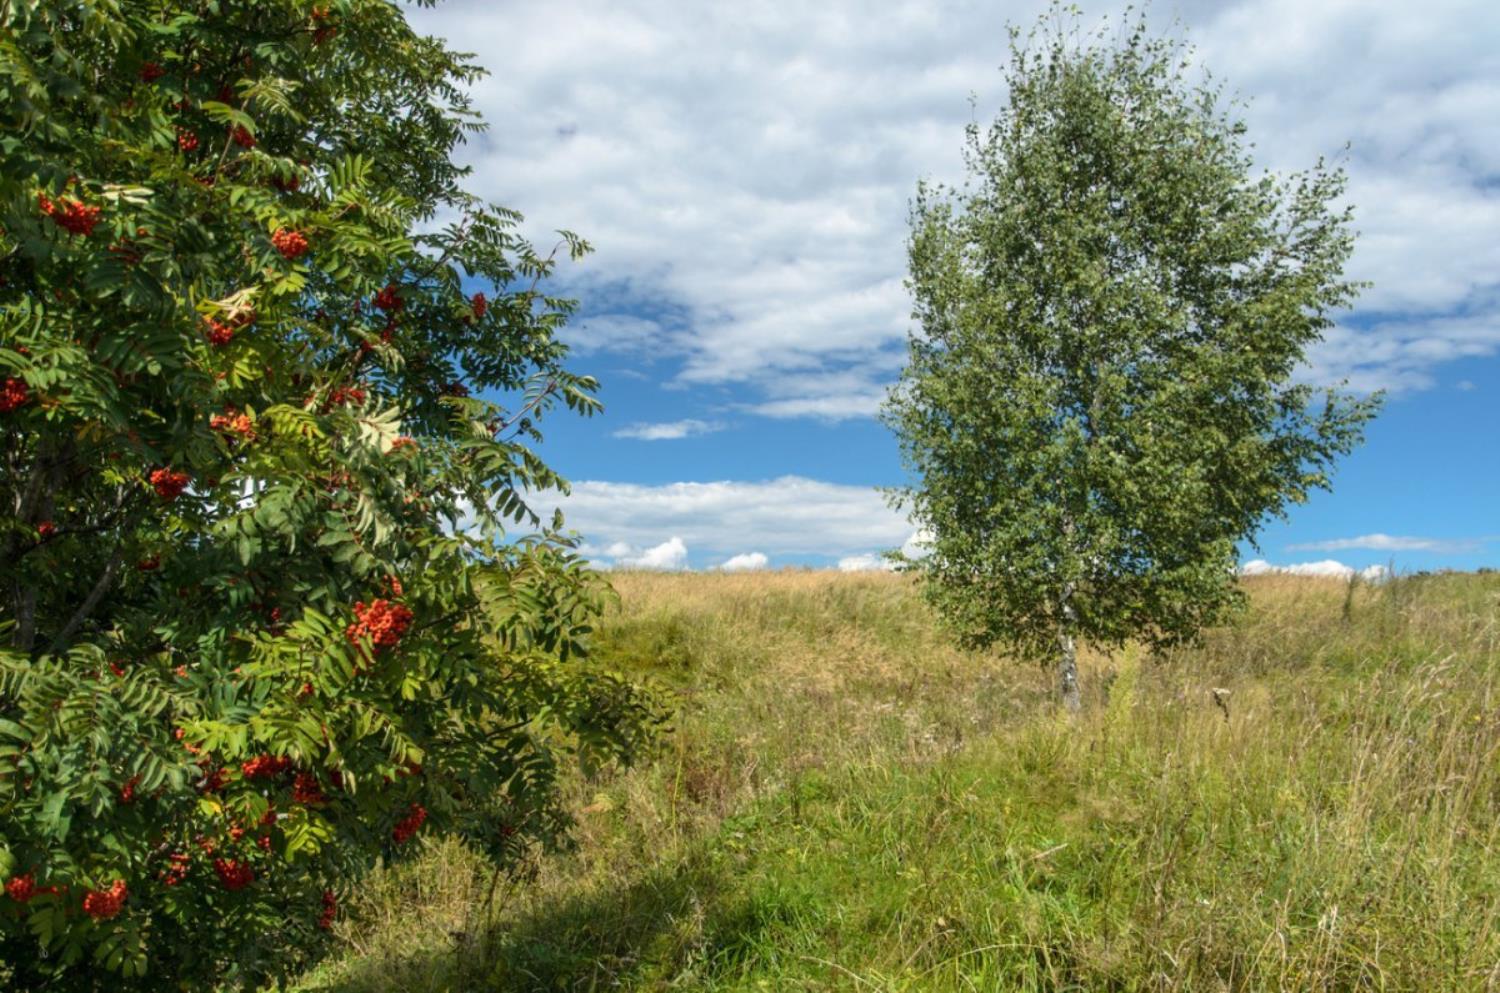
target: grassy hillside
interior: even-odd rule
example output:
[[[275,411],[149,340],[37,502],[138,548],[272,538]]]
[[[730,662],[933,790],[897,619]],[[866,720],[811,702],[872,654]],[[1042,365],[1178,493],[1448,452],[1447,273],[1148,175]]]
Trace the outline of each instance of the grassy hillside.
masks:
[[[307,979],[305,987],[344,993],[453,990],[1500,990],[1500,576],[1415,577],[1372,588],[1281,576],[1248,581],[1253,606],[1241,622],[1163,660],[1132,652],[1085,659],[1089,708],[1075,721],[1052,709],[1044,673],[949,647],[906,579],[892,575],[782,574],[616,576],[622,602],[601,637],[600,658],[671,688],[680,701],[674,732],[653,764],[576,783],[579,851],[541,864],[532,883],[502,886],[488,911],[483,868],[458,847],[436,847],[421,864],[376,879],[341,929],[347,950]]]

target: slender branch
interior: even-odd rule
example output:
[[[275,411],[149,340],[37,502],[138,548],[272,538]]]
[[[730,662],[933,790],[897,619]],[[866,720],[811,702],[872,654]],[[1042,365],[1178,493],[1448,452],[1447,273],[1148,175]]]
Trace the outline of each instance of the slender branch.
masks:
[[[58,654],[77,633],[98,604],[113,585],[123,561],[123,540],[116,545],[104,570],[84,601],[74,613],[52,644],[50,653]]]
[[[508,420],[501,425],[494,433],[498,437],[518,422],[530,411],[534,409],[545,399],[555,391],[557,384],[555,379],[549,381],[546,387],[535,397],[529,401]]]

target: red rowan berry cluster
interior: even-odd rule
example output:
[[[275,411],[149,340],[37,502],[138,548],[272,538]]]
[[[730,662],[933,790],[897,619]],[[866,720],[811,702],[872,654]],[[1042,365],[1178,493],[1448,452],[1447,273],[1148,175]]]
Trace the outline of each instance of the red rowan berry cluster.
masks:
[[[179,885],[187,876],[191,862],[191,857],[185,852],[173,852],[166,857],[168,866],[159,874],[163,884],[169,887]]]
[[[222,767],[216,767],[205,771],[204,779],[198,785],[199,791],[203,793],[214,793],[222,790],[228,780],[228,770]]]
[[[34,876],[28,873],[12,877],[5,885],[5,891],[10,898],[19,903],[26,903],[37,893]]]
[[[8,413],[24,405],[30,398],[27,385],[22,379],[13,378],[6,378],[0,388],[0,413]]]
[[[308,248],[308,241],[304,234],[297,231],[282,228],[273,233],[271,238],[272,244],[283,257],[289,260],[294,260],[306,252]]]
[[[373,297],[372,302],[375,307],[385,312],[400,312],[404,307],[404,300],[399,296],[396,285],[392,283],[387,285]]]
[[[232,408],[226,408],[225,413],[212,415],[210,419],[210,426],[212,430],[228,434],[235,434],[246,440],[253,440],[255,436],[252,419],[245,413],[236,411]]]
[[[121,803],[126,804],[132,803],[135,797],[136,788],[140,781],[141,777],[138,773],[123,784],[119,794]]]
[[[366,399],[366,391],[359,387],[335,387],[329,395],[329,403],[339,405],[351,403],[362,404]]]
[[[409,809],[407,816],[397,823],[392,832],[394,840],[398,843],[403,843],[410,839],[421,827],[428,815],[425,809],[421,804],[413,803]]]
[[[42,521],[36,525],[36,533],[39,539],[45,540],[53,536],[57,529],[52,521]]]
[[[487,311],[488,303],[484,292],[476,292],[471,301],[471,308],[476,319],[480,319],[484,317]]]
[[[218,858],[213,861],[214,870],[224,888],[231,891],[236,891],[244,888],[252,883],[256,877],[252,868],[246,863],[233,859]]]
[[[83,901],[83,909],[86,914],[98,921],[111,919],[119,913],[123,906],[127,896],[127,888],[124,879],[117,879],[108,890],[102,892],[93,890],[87,892]]]
[[[139,561],[135,566],[139,571],[146,572],[154,571],[160,567],[160,559],[159,555],[153,555]]]
[[[139,74],[141,81],[148,84],[165,75],[166,71],[162,66],[155,62],[147,61],[142,67]]]
[[[337,901],[336,896],[332,890],[324,890],[322,895],[321,902],[322,909],[318,921],[318,927],[325,930],[330,928],[337,915]]]
[[[118,259],[127,267],[138,265],[142,258],[142,251],[131,238],[122,238],[119,242],[109,245],[107,251]]]
[[[208,328],[206,335],[209,342],[216,347],[221,347],[228,344],[234,336],[234,329],[230,326],[219,322],[211,318],[205,318]]]
[[[409,448],[415,449],[417,445],[416,441],[412,438],[408,436],[399,436],[392,441],[390,451],[391,453],[395,453],[404,449]]]
[[[337,27],[327,23],[331,16],[328,7],[323,5],[313,6],[311,13],[311,18],[314,25],[313,42],[315,46],[320,45],[337,32]]]
[[[161,468],[153,471],[150,475],[150,482],[161,499],[168,502],[174,501],[186,487],[190,481],[190,475],[184,472],[173,471],[168,468]]]
[[[116,677],[121,678],[125,676],[127,670],[121,661],[117,660],[111,660],[108,665],[110,670]]]
[[[413,618],[413,612],[403,605],[394,603],[384,598],[376,598],[367,606],[362,602],[357,602],[353,609],[358,621],[346,627],[346,637],[356,644],[366,636],[378,647],[392,647],[396,645],[409,626]]]
[[[291,767],[291,761],[287,758],[261,754],[241,763],[241,774],[247,779],[269,778],[279,775]]]
[[[252,133],[242,125],[236,125],[231,132],[231,137],[235,144],[247,149],[253,148],[256,144],[256,140]]]
[[[44,194],[38,194],[38,205],[42,213],[52,218],[55,224],[74,234],[88,236],[99,221],[102,208],[96,206],[86,206],[79,201],[61,196],[55,203]]]
[[[292,798],[296,802],[301,804],[310,805],[321,803],[326,800],[326,796],[322,791],[315,776],[311,773],[303,772],[297,774],[294,782]]]
[[[196,150],[199,146],[199,139],[195,132],[189,129],[178,127],[176,141],[179,148],[183,153],[190,153]]]

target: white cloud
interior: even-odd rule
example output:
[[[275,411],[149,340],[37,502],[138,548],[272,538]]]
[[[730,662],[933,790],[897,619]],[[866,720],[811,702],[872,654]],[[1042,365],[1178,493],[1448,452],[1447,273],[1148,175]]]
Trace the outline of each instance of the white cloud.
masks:
[[[580,349],[626,351],[644,361],[674,359],[684,383],[748,383],[761,399],[746,409],[769,417],[867,417],[898,366],[910,305],[902,286],[907,203],[918,178],[960,179],[962,128],[972,117],[987,121],[999,104],[1006,21],[1029,26],[1040,8],[1032,0],[888,3],[875,15],[855,0],[728,5],[582,0],[564,5],[497,5],[479,0],[452,0],[411,14],[420,28],[444,35],[494,71],[474,87],[476,102],[495,128],[466,146],[476,191],[524,211],[538,240],[559,226],[578,230],[600,249],[571,288],[596,315],[577,321],[567,335]],[[1472,0],[1437,0],[1417,5],[1388,0],[1245,0],[1235,3],[1169,0],[1150,12],[1158,29],[1180,14],[1205,66],[1253,102],[1246,115],[1261,163],[1297,169],[1352,142],[1347,162],[1360,237],[1350,275],[1375,281],[1354,321],[1345,321],[1311,357],[1307,375],[1322,382],[1348,376],[1356,387],[1426,388],[1447,360],[1500,352],[1500,186],[1500,13],[1500,5]],[[1119,8],[1093,10],[1087,24]]]
[[[919,529],[911,534],[902,545],[900,549],[901,554],[910,559],[922,559],[931,553],[930,546],[933,537],[931,532],[925,529]]]
[[[707,555],[727,557],[748,546],[767,556],[833,559],[898,547],[911,538],[913,528],[903,515],[891,509],[874,487],[841,485],[793,476],[764,481],[684,482],[656,485],[595,481],[574,482],[569,495],[538,493],[528,502],[545,516],[554,506],[564,510],[569,528],[579,531],[588,543],[583,553],[592,558],[634,559],[670,536]]]
[[[844,572],[854,572],[891,570],[893,567],[891,563],[878,554],[868,553],[840,558],[837,563],[837,570]]]
[[[686,568],[688,560],[687,546],[680,537],[674,536],[664,542],[647,549],[637,555],[627,555],[616,560],[614,564],[617,567],[656,570],[678,570]]]
[[[718,568],[723,572],[756,571],[765,569],[769,561],[765,554],[758,552],[751,552],[734,555],[722,563]]]
[[[1287,545],[1288,550],[1299,551],[1339,551],[1343,550],[1412,551],[1444,553],[1459,553],[1475,551],[1485,543],[1479,539],[1443,539],[1388,535],[1379,533],[1349,538],[1333,539]]]
[[[718,422],[711,422],[695,419],[686,419],[672,422],[642,423],[631,424],[612,433],[614,437],[647,441],[674,440],[721,431],[725,425]]]
[[[1357,574],[1363,579],[1374,581],[1385,577],[1387,570],[1384,565],[1373,565],[1359,570],[1334,560],[1326,560],[1286,565],[1274,565],[1264,560],[1257,559],[1244,563],[1239,570],[1242,576],[1255,576],[1273,574],[1282,574],[1317,577],[1347,579]]]

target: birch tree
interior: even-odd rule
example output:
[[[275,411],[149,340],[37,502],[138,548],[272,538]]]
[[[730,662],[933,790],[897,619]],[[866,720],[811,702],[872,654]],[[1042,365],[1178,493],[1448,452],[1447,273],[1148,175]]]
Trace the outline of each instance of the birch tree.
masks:
[[[1051,16],[1036,32],[1011,35],[1008,102],[991,125],[968,127],[963,187],[920,184],[911,212],[909,287],[916,301],[908,364],[884,411],[914,479],[894,496],[931,535],[931,554],[917,565],[929,597],[967,644],[1002,643],[1022,656],[1055,664],[1060,696],[1070,709],[1080,706],[1075,648],[1082,639],[1108,648],[1135,638],[1157,647],[1189,638],[1240,602],[1235,576],[1237,545],[1316,488],[1327,488],[1335,459],[1355,447],[1379,400],[1307,384],[1298,372],[1308,352],[1362,288],[1343,274],[1354,243],[1343,170],[1320,160],[1303,172],[1283,176],[1254,170],[1238,103],[1194,67],[1181,45],[1150,36],[1141,20],[1128,21],[1122,37],[1078,38]]]

